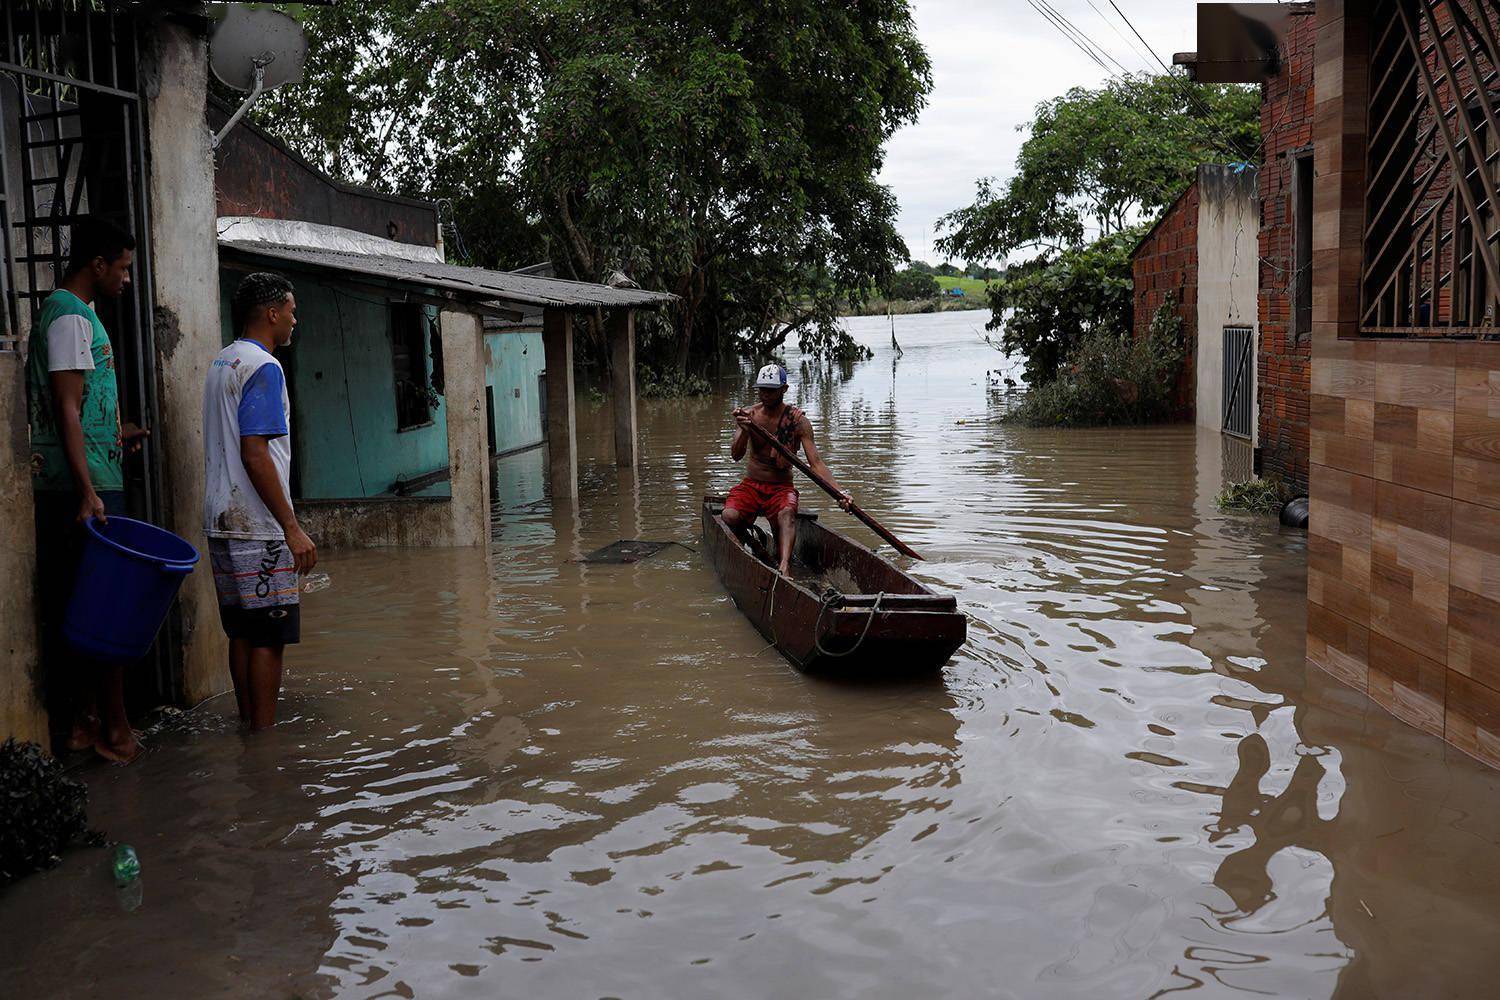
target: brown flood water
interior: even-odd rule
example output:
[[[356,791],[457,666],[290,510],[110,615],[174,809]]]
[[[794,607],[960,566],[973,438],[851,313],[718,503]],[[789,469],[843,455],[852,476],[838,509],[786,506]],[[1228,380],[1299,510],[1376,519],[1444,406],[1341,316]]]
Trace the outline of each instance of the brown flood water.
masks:
[[[87,771],[94,822],[141,852],[141,902],[130,910],[109,881],[105,851],[80,850],[0,896],[0,980],[9,996],[789,997],[1148,997],[1162,994],[1387,997],[1489,996],[1500,967],[1500,776],[1410,729],[1303,664],[1305,535],[1213,509],[1222,460],[1218,436],[1184,427],[1035,433],[996,425],[982,374],[999,360],[977,338],[979,314],[900,318],[904,358],[893,368],[887,350],[845,382],[814,378],[799,391],[834,469],[872,511],[929,557],[915,571],[973,615],[969,641],[939,679],[890,687],[806,679],[766,648],[695,553],[673,547],[636,566],[580,565],[573,558],[623,536],[697,543],[697,497],[731,483],[726,399],[643,404],[641,481],[619,477],[608,460],[603,411],[581,428],[583,498],[575,510],[541,500],[539,451],[503,463],[493,551],[329,553],[331,588],[307,598],[305,643],[291,654],[283,726],[255,740],[239,735],[227,699],[208,702],[132,768]],[[855,322],[872,345],[888,342],[884,320]]]

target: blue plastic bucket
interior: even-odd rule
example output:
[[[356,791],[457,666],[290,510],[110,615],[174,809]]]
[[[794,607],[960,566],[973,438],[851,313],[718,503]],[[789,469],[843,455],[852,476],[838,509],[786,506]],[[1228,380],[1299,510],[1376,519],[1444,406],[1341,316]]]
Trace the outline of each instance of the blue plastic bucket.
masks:
[[[189,542],[159,527],[121,516],[111,516],[107,522],[89,520],[79,570],[65,620],[64,631],[67,640],[79,651],[109,661],[135,661],[148,652],[183,582],[199,560],[199,553]]]

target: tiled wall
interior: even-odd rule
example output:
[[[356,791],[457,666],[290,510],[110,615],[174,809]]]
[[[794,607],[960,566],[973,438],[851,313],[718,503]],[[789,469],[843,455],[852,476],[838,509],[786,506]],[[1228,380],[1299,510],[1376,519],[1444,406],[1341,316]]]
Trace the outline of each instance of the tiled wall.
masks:
[[[1500,343],[1342,342],[1339,357],[1317,357],[1314,366],[1312,450],[1312,520],[1309,539],[1309,660],[1370,696],[1394,715],[1500,767]]]
[[[1357,313],[1364,215],[1365,127],[1370,29],[1358,7],[1335,0],[1320,0],[1317,13],[1313,321],[1311,391],[1308,659],[1408,723],[1500,767],[1500,342],[1360,339]]]

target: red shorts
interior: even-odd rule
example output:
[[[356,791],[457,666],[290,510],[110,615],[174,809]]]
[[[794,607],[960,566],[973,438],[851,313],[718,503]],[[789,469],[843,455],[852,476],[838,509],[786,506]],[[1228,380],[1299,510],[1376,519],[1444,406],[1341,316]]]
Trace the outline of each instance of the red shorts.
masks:
[[[725,501],[725,508],[733,508],[752,518],[763,516],[769,519],[786,510],[797,511],[799,499],[798,492],[791,483],[775,483],[744,479],[730,491]]]

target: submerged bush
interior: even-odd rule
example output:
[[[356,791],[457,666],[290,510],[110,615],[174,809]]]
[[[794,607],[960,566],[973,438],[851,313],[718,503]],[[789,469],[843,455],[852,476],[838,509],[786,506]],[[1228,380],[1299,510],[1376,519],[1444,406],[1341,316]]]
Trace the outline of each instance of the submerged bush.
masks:
[[[1055,378],[1029,391],[1022,403],[1003,418],[1030,426],[1089,426],[1150,423],[1171,418],[1175,412],[1174,392],[1185,355],[1180,336],[1181,322],[1170,296],[1154,317],[1146,337],[1137,340],[1126,333],[1098,331],[1087,334],[1066,359]]]
[[[1283,505],[1279,485],[1273,481],[1261,479],[1252,479],[1246,481],[1229,484],[1215,499],[1216,506],[1223,511],[1243,511],[1264,514],[1277,514]]]
[[[34,743],[19,743],[12,738],[0,746],[0,887],[29,873],[56,865],[62,850],[76,843],[97,843],[101,838],[89,829],[86,816],[87,790],[81,782],[67,777],[59,763]]]
[[[648,366],[639,366],[637,372],[638,384],[637,389],[638,395],[643,398],[675,398],[705,395],[713,391],[709,381],[699,376],[676,370],[667,370],[659,371]]]

